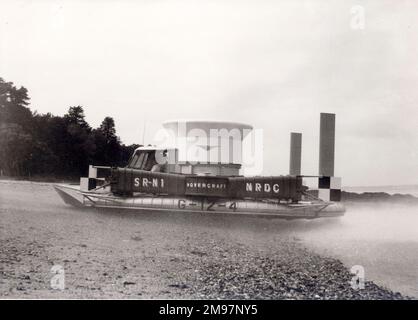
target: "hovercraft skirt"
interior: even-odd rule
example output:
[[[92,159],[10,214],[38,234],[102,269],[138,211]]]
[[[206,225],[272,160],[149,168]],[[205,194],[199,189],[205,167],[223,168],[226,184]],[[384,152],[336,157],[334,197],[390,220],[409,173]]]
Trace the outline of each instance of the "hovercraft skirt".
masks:
[[[344,206],[340,203],[318,201],[314,202],[292,204],[269,200],[237,199],[231,199],[184,197],[179,197],[147,195],[139,195],[131,197],[125,197],[115,196],[109,193],[91,192],[83,192],[74,188],[62,185],[58,185],[54,187],[66,203],[74,206],[117,209],[142,210],[150,211],[195,212],[212,214],[217,213],[223,214],[244,215],[272,217],[291,219],[294,218],[306,218],[331,217],[342,216],[345,211]],[[81,196],[82,200],[77,199]]]

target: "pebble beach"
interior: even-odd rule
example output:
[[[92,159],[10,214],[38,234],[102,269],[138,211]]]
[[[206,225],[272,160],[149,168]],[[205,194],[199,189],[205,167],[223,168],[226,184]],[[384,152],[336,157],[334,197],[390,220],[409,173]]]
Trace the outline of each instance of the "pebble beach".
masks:
[[[211,216],[200,214],[173,214],[150,212],[126,212],[82,210],[66,206],[48,183],[14,182],[0,181],[0,298],[7,299],[68,299],[250,299],[406,299],[410,297],[366,280],[364,289],[353,289],[351,285],[352,274],[340,260],[317,252],[305,244],[303,240],[283,229],[290,227],[279,220]],[[59,290],[51,288],[52,268],[58,265],[65,271],[65,288]]]

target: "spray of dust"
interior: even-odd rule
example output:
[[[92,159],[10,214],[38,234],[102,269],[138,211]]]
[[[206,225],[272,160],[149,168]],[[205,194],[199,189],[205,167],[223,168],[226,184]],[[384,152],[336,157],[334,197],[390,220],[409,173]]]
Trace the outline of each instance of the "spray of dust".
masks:
[[[319,220],[310,222],[296,222],[295,227],[290,233],[303,240],[304,244],[321,254],[335,257],[341,260],[349,269],[356,264],[364,267],[366,271],[366,278],[391,289],[413,297],[418,297],[418,206],[392,203],[374,203],[372,204],[358,204],[348,205],[346,215],[336,221],[326,220]]]
[[[331,218],[322,220],[298,222],[295,223],[296,233],[304,239],[308,241],[314,242],[355,241],[398,242],[413,241],[418,242],[418,206],[388,203],[375,203],[371,204],[358,204],[348,205],[346,215],[335,221]]]
[[[262,248],[280,241],[285,238],[299,240],[304,245],[321,255],[337,258],[345,264],[348,270],[355,265],[361,265],[365,268],[366,279],[393,290],[412,297],[418,297],[418,205],[409,205],[393,203],[356,203],[347,205],[347,211],[344,217],[336,218],[324,218],[313,220],[291,220],[275,219],[271,220],[255,218],[251,219],[242,219],[235,217],[218,217],[214,219],[207,219],[203,217],[196,218],[195,223],[202,224],[203,219],[206,227],[222,232],[224,236],[229,237],[244,244]],[[192,222],[188,219],[188,223]]]

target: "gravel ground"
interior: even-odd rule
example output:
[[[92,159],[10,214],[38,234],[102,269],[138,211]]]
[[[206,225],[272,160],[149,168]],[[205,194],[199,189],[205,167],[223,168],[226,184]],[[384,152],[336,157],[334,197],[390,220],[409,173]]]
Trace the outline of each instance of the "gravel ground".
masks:
[[[368,282],[363,290],[351,289],[350,282],[353,275],[337,260],[318,255],[304,247],[300,240],[280,232],[290,224],[283,225],[281,220],[273,220],[181,214],[114,212],[76,209],[64,205],[55,193],[50,184],[0,181],[0,298],[119,298],[154,299],[159,298],[202,299],[405,299],[406,297]],[[50,288],[51,267],[57,264],[63,266],[65,271],[65,290],[54,290]]]
[[[197,279],[199,284],[193,288],[199,297],[212,299],[346,299],[404,299],[401,294],[391,292],[380,287],[371,282],[365,282],[365,290],[355,290],[351,288],[350,283],[352,276],[339,260],[321,257],[290,241],[283,240],[280,245],[263,252],[246,251],[248,248],[242,246],[241,250],[226,244],[212,244],[209,250],[210,254],[200,253],[205,256],[198,264],[200,273]]]

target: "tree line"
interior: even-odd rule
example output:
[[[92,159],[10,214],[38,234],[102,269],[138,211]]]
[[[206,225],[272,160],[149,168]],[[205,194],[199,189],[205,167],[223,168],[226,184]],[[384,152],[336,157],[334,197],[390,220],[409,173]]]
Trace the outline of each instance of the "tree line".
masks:
[[[93,128],[86,122],[83,106],[71,106],[63,117],[55,116],[50,113],[40,114],[29,109],[30,101],[28,90],[24,87],[17,88],[12,82],[7,82],[0,78],[0,175],[19,177],[52,177],[73,178],[86,175],[89,164],[108,166],[124,166],[135,149],[138,145],[124,145],[116,134],[115,123],[114,119],[106,116],[98,128]]]

